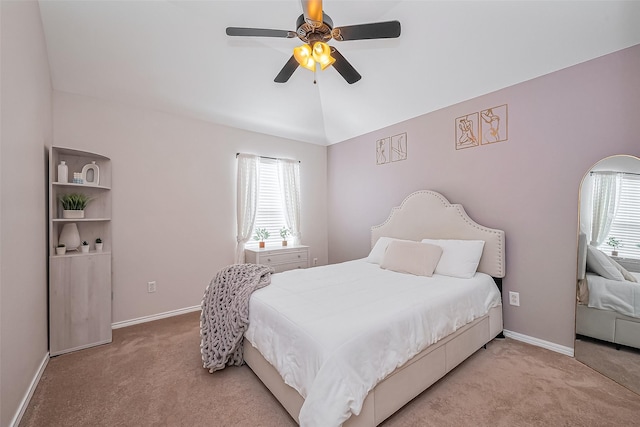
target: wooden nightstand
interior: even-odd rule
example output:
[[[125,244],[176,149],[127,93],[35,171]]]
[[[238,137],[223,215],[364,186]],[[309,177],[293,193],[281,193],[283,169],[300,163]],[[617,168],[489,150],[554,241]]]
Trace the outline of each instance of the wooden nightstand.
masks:
[[[245,259],[247,263],[261,264],[270,266],[274,268],[276,273],[299,268],[309,268],[309,246],[297,245],[299,246],[268,247],[263,249],[255,248],[251,248],[245,249]]]

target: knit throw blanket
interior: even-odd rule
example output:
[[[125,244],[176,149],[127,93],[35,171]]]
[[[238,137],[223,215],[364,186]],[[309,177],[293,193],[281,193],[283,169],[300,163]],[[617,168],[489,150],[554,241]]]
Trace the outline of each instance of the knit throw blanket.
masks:
[[[249,298],[254,291],[270,284],[273,271],[271,267],[253,264],[235,264],[226,267],[218,272],[207,287],[204,294],[200,322],[201,350],[203,365],[211,373],[228,365],[234,365],[238,366],[243,364],[243,335],[249,324]]]

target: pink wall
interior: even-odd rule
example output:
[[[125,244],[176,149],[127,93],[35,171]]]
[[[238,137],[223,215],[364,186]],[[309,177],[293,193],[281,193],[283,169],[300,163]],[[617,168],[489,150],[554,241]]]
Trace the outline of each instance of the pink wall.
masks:
[[[452,202],[462,204],[472,218],[485,225],[505,230],[507,241],[507,272],[503,290],[520,292],[521,307],[504,306],[505,329],[573,349],[578,191],[582,176],[601,158],[615,154],[640,154],[640,138],[636,124],[640,110],[640,45],[624,50],[382,129],[329,147],[328,154],[329,250],[331,263],[367,256],[370,243],[369,227],[385,220],[391,207],[396,206],[411,192],[420,189],[432,189],[440,192]],[[455,151],[455,119],[465,114],[508,103],[509,137],[507,142]],[[408,160],[376,166],[375,140],[403,132],[408,132]]]
[[[19,418],[32,381],[48,358],[47,325],[47,314],[46,173],[46,146],[51,143],[52,133],[51,88],[44,36],[37,2],[13,2],[1,1],[0,5],[1,17],[1,162],[0,261],[1,265],[0,316],[0,379],[0,426],[12,426]]]

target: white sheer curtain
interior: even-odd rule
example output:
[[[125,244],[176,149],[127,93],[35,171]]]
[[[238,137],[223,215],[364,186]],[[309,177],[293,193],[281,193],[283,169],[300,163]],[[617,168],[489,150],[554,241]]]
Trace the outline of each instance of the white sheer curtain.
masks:
[[[244,251],[245,245],[251,237],[253,231],[258,203],[258,188],[260,171],[259,164],[259,156],[244,154],[238,154],[238,161],[237,186],[237,238],[236,263],[244,263],[245,259]]]
[[[593,206],[590,245],[596,247],[602,244],[610,231],[611,225],[616,213],[619,198],[621,181],[619,173],[611,172],[595,172],[592,174],[593,180]]]
[[[278,176],[284,203],[284,214],[287,227],[291,230],[294,245],[299,244],[301,239],[300,220],[300,187],[299,162],[291,160],[278,159]]]

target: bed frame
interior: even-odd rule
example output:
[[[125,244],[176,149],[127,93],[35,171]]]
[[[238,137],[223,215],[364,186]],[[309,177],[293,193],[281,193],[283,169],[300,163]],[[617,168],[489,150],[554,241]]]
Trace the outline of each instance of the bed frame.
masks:
[[[490,310],[488,314],[479,318],[427,348],[390,374],[368,393],[359,416],[352,415],[343,425],[347,427],[376,426],[386,419],[502,332],[502,305]],[[419,241],[424,238],[439,239],[484,240],[485,244],[478,270],[500,280],[505,274],[505,236],[503,231],[482,226],[470,219],[461,205],[449,203],[447,199],[437,192],[424,190],[412,193],[402,202],[401,206],[393,208],[387,221],[371,228],[371,241],[372,247],[380,236],[392,237]],[[298,422],[298,416],[304,400],[295,389],[285,384],[277,371],[248,341],[244,339],[244,355],[245,361],[294,419]]]

